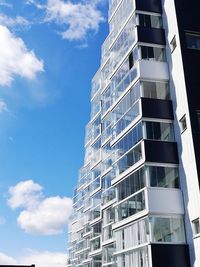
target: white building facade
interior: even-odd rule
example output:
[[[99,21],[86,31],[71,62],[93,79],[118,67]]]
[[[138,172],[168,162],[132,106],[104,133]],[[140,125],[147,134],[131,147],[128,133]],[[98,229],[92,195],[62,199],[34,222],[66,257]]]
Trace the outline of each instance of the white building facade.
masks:
[[[101,65],[92,81],[91,106],[91,119],[86,127],[85,154],[84,165],[80,171],[78,183],[74,193],[74,211],[69,224],[68,267],[166,267],[200,267],[200,195],[199,191],[200,153],[200,77],[197,64],[200,64],[200,21],[197,10],[200,4],[193,0],[189,3],[185,0],[142,0],[110,0],[109,7],[109,26],[110,32],[102,47],[102,54]],[[189,7],[192,14],[187,16]]]

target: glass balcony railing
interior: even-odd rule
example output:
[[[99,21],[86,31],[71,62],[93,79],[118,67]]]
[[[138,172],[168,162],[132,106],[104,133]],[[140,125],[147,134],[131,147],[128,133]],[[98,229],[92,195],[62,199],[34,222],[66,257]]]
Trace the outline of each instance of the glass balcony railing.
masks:
[[[124,172],[129,168],[133,166],[139,161],[142,159],[142,147],[140,142],[138,145],[137,145],[127,153],[114,164],[113,167],[114,170],[112,174],[112,178],[116,177]]]
[[[106,241],[112,239],[113,237],[112,225],[109,225],[103,228],[103,241]]]
[[[145,196],[144,191],[142,191],[130,197],[126,200],[119,204],[116,208],[116,222],[123,220],[145,209]]]
[[[134,1],[132,0],[122,0],[121,5],[120,3],[119,7],[113,16],[110,22],[110,42],[111,44],[116,37],[117,35],[121,30],[123,26],[124,28],[124,24],[129,17],[132,12],[133,12],[135,8]],[[136,26],[136,24],[135,15],[134,17],[134,22]]]
[[[109,0],[109,19],[111,17],[117,6],[121,0]]]
[[[95,75],[93,79],[92,78],[92,83],[91,96],[91,100],[97,92],[101,89],[101,71],[99,70]]]
[[[132,122],[140,115],[139,101],[131,107],[116,123],[113,127],[112,132],[113,139],[117,137],[117,135],[118,135]]]
[[[102,204],[104,205],[109,202],[113,200],[113,198],[114,200],[116,195],[115,192],[115,188],[113,187],[111,187],[102,193]]]

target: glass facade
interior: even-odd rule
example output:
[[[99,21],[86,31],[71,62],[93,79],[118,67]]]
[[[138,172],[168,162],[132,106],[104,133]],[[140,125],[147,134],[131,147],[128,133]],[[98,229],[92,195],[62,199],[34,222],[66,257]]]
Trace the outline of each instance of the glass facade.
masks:
[[[70,220],[69,229],[69,260],[68,267],[103,267],[148,267],[152,266],[150,249],[152,244],[173,245],[178,244],[182,245],[186,243],[183,217],[185,213],[177,209],[171,215],[164,202],[157,200],[156,196],[162,192],[171,199],[175,199],[182,205],[178,164],[171,161],[171,146],[175,146],[174,121],[173,115],[166,117],[162,109],[163,108],[170,114],[169,107],[171,103],[169,81],[161,70],[160,78],[158,73],[153,71],[154,66],[158,70],[163,68],[163,64],[167,68],[165,45],[161,45],[156,39],[144,36],[141,43],[140,29],[149,31],[155,37],[155,31],[161,31],[163,26],[161,13],[152,12],[148,10],[138,10],[136,0],[109,0],[109,18],[110,32],[102,47],[101,66],[92,80],[91,91],[91,118],[86,127],[84,166],[81,168],[73,200],[74,210]],[[167,149],[166,157],[163,161],[162,154],[166,152],[157,148],[160,144]],[[155,200],[150,204],[149,190],[154,192]],[[147,147],[150,142],[151,146],[150,157]],[[140,68],[145,65],[145,72]]]

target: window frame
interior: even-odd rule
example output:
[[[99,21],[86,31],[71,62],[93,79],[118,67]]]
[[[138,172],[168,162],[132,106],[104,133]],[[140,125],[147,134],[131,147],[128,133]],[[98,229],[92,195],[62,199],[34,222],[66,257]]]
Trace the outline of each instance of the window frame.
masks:
[[[170,43],[171,53],[173,53],[177,46],[177,44],[176,35],[174,35]]]
[[[187,129],[187,125],[186,114],[184,114],[179,121],[179,123],[181,134],[185,132]]]

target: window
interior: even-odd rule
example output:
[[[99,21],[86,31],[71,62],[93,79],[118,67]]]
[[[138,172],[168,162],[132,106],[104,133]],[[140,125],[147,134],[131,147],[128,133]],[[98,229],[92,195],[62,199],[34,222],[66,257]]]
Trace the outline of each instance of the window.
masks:
[[[200,50],[200,34],[194,33],[186,33],[186,40],[187,48],[192,49]]]
[[[156,217],[152,217],[151,216],[150,221],[152,232],[152,242],[156,242],[183,243],[185,242],[184,223],[182,218],[175,218],[171,217],[167,218]]]
[[[186,115],[185,115],[180,119],[179,123],[180,121],[180,125],[181,133],[183,133],[187,128]]]
[[[172,188],[179,188],[179,182],[178,169],[173,167],[163,167],[151,166],[147,166],[149,175],[150,185],[151,187],[155,187]]]
[[[139,193],[135,195],[134,195],[128,199],[121,203],[116,207],[116,221],[120,221],[125,219],[145,209],[145,200],[144,191],[143,191]]]
[[[194,235],[200,234],[200,219],[199,218],[193,221]]]
[[[106,263],[112,262],[114,261],[114,257],[113,254],[115,251],[115,249],[114,244],[112,244],[103,248],[103,261],[104,265]]]
[[[170,99],[170,96],[169,87],[168,83],[158,82],[143,81],[141,82],[143,93],[143,97],[147,98],[164,99]]]
[[[173,125],[172,123],[156,122],[145,122],[146,130],[146,138],[149,139],[153,140],[168,141],[173,142],[174,140],[174,136]]]
[[[114,222],[115,218],[115,212],[113,208],[111,207],[103,211],[103,221],[104,225],[106,225]]]
[[[112,226],[110,223],[108,226],[103,227],[103,234],[102,238],[103,236],[103,241],[105,241],[111,239],[112,239],[113,235]]]
[[[177,46],[176,37],[175,35],[170,43],[171,51],[172,52],[173,52]]]
[[[142,139],[142,125],[140,122],[139,124],[126,134],[113,148],[115,151],[115,160],[119,159],[122,156],[136,144]]]
[[[133,173],[127,177],[127,178],[117,185],[117,191],[118,201],[120,201],[128,197],[134,193],[145,187],[146,183],[145,182],[145,170],[144,168],[140,168],[139,170]]]
[[[122,173],[142,159],[142,150],[141,143],[136,146],[130,151],[121,158],[113,165],[113,169],[114,169],[113,175],[115,175],[115,177],[120,174]]]
[[[165,50],[162,48],[157,47],[153,47],[141,46],[141,59],[156,61],[165,61],[166,59],[165,54]]]
[[[129,68],[130,70],[133,66],[134,65],[134,61],[133,52],[131,52],[129,56]]]
[[[122,229],[116,231],[115,233],[116,243],[116,247],[117,251],[120,251],[124,249],[130,249],[139,245],[144,244],[150,241],[149,238],[149,222],[147,218],[144,219],[136,222]],[[131,267],[134,266],[139,266],[137,265],[130,265]]]
[[[143,27],[154,28],[161,28],[162,26],[162,22],[161,17],[152,15],[140,14],[139,15],[139,25]]]

